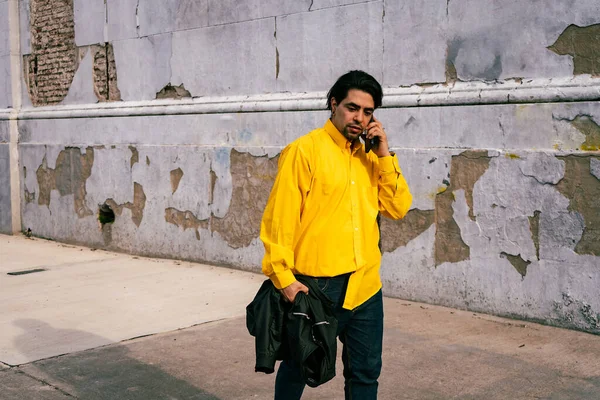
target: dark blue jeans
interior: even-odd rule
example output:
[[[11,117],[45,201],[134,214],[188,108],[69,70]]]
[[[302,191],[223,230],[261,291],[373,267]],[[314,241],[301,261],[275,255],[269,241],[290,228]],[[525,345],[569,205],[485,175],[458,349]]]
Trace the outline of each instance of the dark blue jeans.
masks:
[[[381,369],[381,361],[383,330],[383,303],[381,290],[360,306],[353,310],[346,310],[342,308],[349,275],[344,275],[339,277],[327,278],[314,278],[321,289],[335,304],[335,313],[338,320],[338,336],[343,345],[342,361],[344,366],[345,390],[345,399],[360,400],[377,399],[378,379]],[[297,400],[301,398],[305,385],[299,367],[293,362],[289,360],[283,360],[279,367],[275,384],[275,400]]]

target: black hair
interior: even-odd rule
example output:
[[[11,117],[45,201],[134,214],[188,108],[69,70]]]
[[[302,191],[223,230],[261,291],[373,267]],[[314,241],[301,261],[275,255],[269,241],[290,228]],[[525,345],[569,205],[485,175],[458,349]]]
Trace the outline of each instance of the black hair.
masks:
[[[330,89],[327,95],[327,109],[332,110],[331,99],[335,98],[338,104],[344,99],[345,99],[350,89],[357,89],[365,92],[371,95],[373,99],[375,109],[381,106],[383,94],[382,88],[378,81],[371,75],[361,70],[352,70],[341,76]]]

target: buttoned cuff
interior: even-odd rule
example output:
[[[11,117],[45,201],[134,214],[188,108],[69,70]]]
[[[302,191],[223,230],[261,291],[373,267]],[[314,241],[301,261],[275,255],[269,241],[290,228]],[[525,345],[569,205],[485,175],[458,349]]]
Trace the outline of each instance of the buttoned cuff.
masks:
[[[279,273],[274,273],[268,276],[269,278],[277,289],[282,289],[292,284],[296,279],[294,275],[291,270],[286,270]]]
[[[392,152],[392,155],[384,157],[379,158],[379,166],[380,174],[387,174],[395,172],[395,173],[400,174],[401,172],[396,154]]]

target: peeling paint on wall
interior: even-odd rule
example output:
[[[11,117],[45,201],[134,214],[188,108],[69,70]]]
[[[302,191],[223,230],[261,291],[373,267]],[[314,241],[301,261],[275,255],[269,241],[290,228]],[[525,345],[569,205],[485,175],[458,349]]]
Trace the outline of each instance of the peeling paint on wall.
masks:
[[[588,26],[582,27],[573,24],[568,26],[548,49],[559,55],[568,55],[573,57],[573,75],[588,74],[595,76],[600,76],[600,24],[596,24]]]
[[[90,175],[94,160],[94,149],[88,146],[85,154],[81,154],[81,149],[74,147],[66,147],[57,157],[55,169],[47,168],[47,161],[45,156],[36,173],[39,189],[38,204],[49,207],[51,199],[51,190],[58,190],[61,196],[70,195],[74,195],[74,201],[75,211],[80,219],[94,214],[86,205],[86,182]]]
[[[600,256],[600,200],[600,182],[591,172],[591,159],[600,160],[600,156],[586,156],[571,155],[558,158],[565,161],[565,177],[556,185],[557,190],[570,200],[569,210],[578,212],[583,218],[585,226],[582,236],[575,248],[575,253]]]
[[[436,266],[446,262],[457,262],[470,259],[470,247],[462,240],[460,229],[453,216],[454,212],[452,206],[455,190],[464,190],[471,220],[475,221],[475,216],[473,210],[473,188],[476,183],[489,167],[490,158],[486,150],[469,150],[451,158],[450,181],[447,189],[437,194],[435,201],[435,220],[436,224],[435,249],[434,253]]]
[[[194,229],[197,239],[200,240],[200,236],[199,229],[208,229],[208,220],[200,220],[190,211],[181,211],[174,208],[166,208],[165,211],[165,221],[169,223],[173,224],[179,227],[183,228],[184,231],[188,229]]]
[[[116,215],[120,216],[124,208],[130,209],[132,216],[132,220],[138,228],[143,220],[143,215],[146,202],[146,196],[142,185],[137,182],[134,182],[134,196],[133,203],[129,202],[122,204],[118,204],[112,199],[107,199],[105,203],[109,205]]]
[[[210,174],[210,179],[211,177],[210,184],[210,188],[209,199],[208,203],[209,205],[213,204],[214,200],[214,192],[218,177],[217,176],[213,169],[211,167]]]
[[[183,83],[178,86],[173,86],[169,83],[163,88],[158,92],[156,94],[156,99],[179,99],[188,97],[188,98],[192,97],[191,93],[185,88]]]
[[[456,57],[457,57],[459,48],[461,44],[461,40],[453,40],[447,44],[446,59],[445,71],[446,81],[447,84],[452,84],[458,81],[458,77],[455,65]]]
[[[224,218],[211,218],[211,230],[219,233],[232,248],[239,248],[248,246],[255,239],[259,236],[261,219],[277,172],[278,157],[270,158],[266,156],[258,157],[232,150],[230,155],[231,175],[233,180],[232,185],[232,197],[229,209]]]
[[[501,252],[501,257],[506,258],[511,264],[515,269],[523,278],[526,276],[527,270],[528,265],[531,264],[531,261],[527,261],[522,258],[520,254],[518,255],[512,255],[505,252]]]
[[[535,247],[537,260],[540,260],[540,256],[539,251],[540,251],[539,240],[539,219],[541,212],[535,209],[533,217],[528,217],[529,221],[532,238]]]
[[[132,153],[130,161],[130,168],[133,168],[133,165],[138,162],[139,162],[139,153],[136,147],[134,146],[129,146],[129,148]]]
[[[393,220],[383,217],[381,220],[381,240],[383,252],[392,252],[398,248],[405,246],[412,240],[419,236],[431,226],[434,222],[435,214],[435,210],[426,210],[412,209],[407,213],[405,217],[399,220]]]
[[[184,172],[180,169],[182,168],[178,168],[170,171],[170,178],[172,190],[173,195],[177,190],[180,182],[184,174]]]
[[[596,151],[600,149],[600,127],[590,116],[584,115],[579,115],[569,122],[584,135],[585,135],[586,139],[581,145],[580,149],[586,151]]]

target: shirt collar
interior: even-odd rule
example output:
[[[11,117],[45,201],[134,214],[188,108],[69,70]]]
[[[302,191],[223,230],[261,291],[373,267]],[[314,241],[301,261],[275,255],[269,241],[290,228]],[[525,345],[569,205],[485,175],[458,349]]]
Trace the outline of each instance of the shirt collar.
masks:
[[[354,145],[345,138],[339,131],[331,121],[332,120],[328,119],[324,126],[325,131],[329,134],[332,139],[341,150],[349,150],[353,153],[363,146],[361,142],[358,139],[354,144]]]

